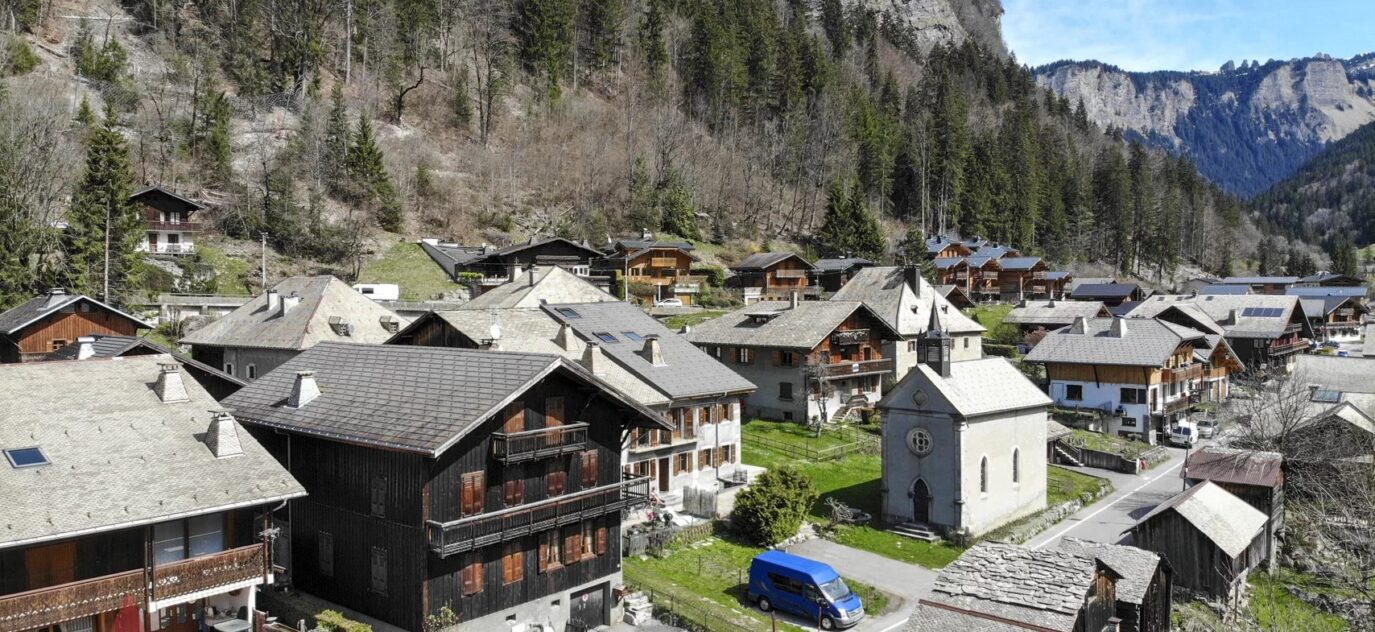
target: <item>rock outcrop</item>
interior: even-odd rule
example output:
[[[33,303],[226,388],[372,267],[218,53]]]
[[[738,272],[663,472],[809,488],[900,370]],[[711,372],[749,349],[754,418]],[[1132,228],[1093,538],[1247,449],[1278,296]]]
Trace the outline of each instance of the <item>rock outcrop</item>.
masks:
[[[896,24],[905,26],[923,51],[928,51],[938,45],[957,45],[971,39],[985,47],[1001,53],[1007,52],[1001,33],[1001,18],[1003,10],[1000,0],[865,0],[870,9]]]

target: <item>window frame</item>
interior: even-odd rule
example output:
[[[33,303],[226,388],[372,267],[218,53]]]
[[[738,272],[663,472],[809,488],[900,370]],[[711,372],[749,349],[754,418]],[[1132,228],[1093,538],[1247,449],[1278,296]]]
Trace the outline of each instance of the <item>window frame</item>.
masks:
[[[47,466],[52,464],[52,462],[40,446],[29,446],[17,448],[8,448],[3,450],[7,461],[13,469],[24,469]],[[31,450],[36,451],[41,460],[39,462],[22,464],[17,462],[13,453],[30,451]]]
[[[794,395],[793,383],[784,381],[779,383],[779,399],[785,401],[793,401]]]
[[[1065,384],[1065,401],[1083,401],[1083,384]],[[1077,395],[1073,394],[1077,389]]]

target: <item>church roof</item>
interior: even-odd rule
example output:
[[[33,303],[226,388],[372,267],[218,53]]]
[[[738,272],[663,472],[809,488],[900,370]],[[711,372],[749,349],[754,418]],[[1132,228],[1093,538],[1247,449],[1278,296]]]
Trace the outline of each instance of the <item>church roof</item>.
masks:
[[[929,385],[945,399],[958,414],[969,417],[1013,410],[1048,406],[1053,402],[1005,358],[989,357],[976,360],[951,362],[951,377],[944,377],[925,364],[919,364],[877,405],[884,409],[912,406],[910,402],[899,398],[900,393],[911,392],[902,385],[910,380]]]

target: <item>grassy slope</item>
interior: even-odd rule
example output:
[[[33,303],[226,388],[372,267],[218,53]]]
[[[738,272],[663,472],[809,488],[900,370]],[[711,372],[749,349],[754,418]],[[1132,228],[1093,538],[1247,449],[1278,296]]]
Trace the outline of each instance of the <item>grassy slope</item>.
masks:
[[[1057,466],[1048,466],[1047,471],[1047,506],[1053,506],[1079,498],[1086,494],[1092,494],[1099,489],[1101,479]]]
[[[666,318],[664,322],[665,326],[672,331],[678,331],[685,325],[694,326],[700,323],[720,316],[726,313],[725,311],[709,310],[677,315]]]
[[[368,262],[360,273],[358,283],[393,283],[400,286],[402,300],[427,300],[458,288],[433,261],[417,243],[399,243],[394,246],[380,258]]]
[[[1303,630],[1309,632],[1341,632],[1349,629],[1348,625],[1341,617],[1320,611],[1289,593],[1283,586],[1287,583],[1299,584],[1320,592],[1323,587],[1311,585],[1313,579],[1282,568],[1274,577],[1260,570],[1251,573],[1249,581],[1254,591],[1249,601],[1251,614],[1263,630]]]
[[[1115,435],[1079,429],[1073,429],[1074,438],[1083,441],[1085,446],[1093,450],[1121,454],[1128,456],[1136,456],[1154,447],[1143,442],[1130,440]]]

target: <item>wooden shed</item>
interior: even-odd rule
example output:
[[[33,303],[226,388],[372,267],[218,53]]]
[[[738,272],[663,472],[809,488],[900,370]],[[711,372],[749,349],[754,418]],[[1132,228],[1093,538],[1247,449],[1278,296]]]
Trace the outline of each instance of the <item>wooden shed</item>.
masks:
[[[1168,561],[1174,572],[1174,584],[1219,599],[1230,599],[1249,573],[1264,557],[1267,516],[1215,483],[1206,481],[1189,488],[1158,506],[1139,521],[1131,530],[1134,546],[1158,553]]]
[[[1211,445],[1193,452],[1188,456],[1181,475],[1190,486],[1207,481],[1211,481],[1268,516],[1265,531],[1265,559],[1268,564],[1273,562],[1277,547],[1276,535],[1284,524],[1284,487],[1283,454],[1272,452],[1234,449]]]

